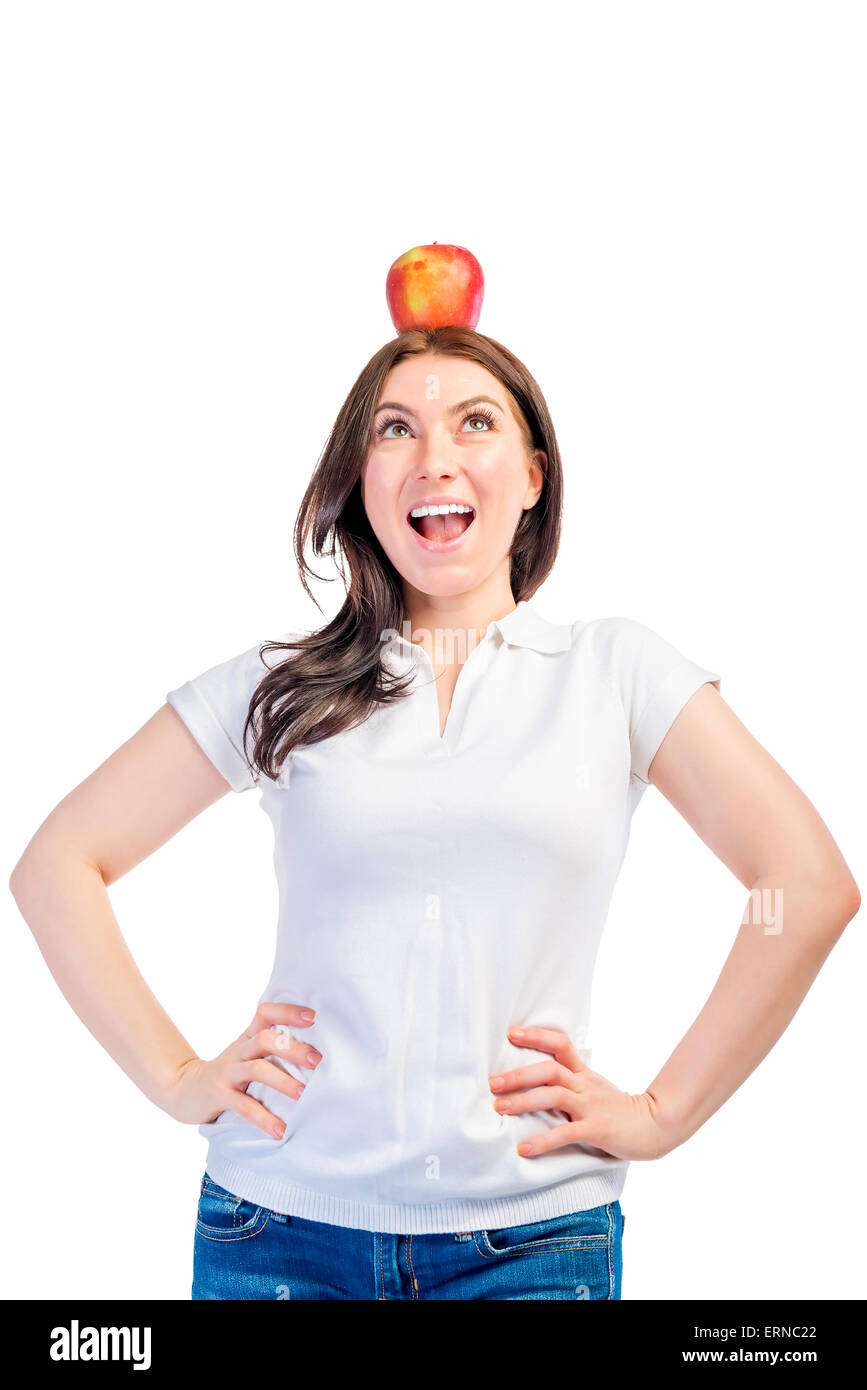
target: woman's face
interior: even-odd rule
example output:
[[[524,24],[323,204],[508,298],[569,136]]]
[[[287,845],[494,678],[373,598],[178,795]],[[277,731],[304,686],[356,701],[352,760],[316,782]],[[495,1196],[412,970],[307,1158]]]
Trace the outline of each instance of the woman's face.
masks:
[[[374,419],[373,434],[361,479],[362,498],[370,524],[386,555],[407,584],[422,594],[449,598],[477,588],[502,566],[508,588],[510,545],[523,510],[533,506],[543,490],[542,450],[528,451],[527,441],[510,406],[510,398],[501,382],[478,363],[459,358],[424,353],[401,361],[387,376]],[[461,503],[473,508],[472,512],[432,518],[410,518],[410,511],[425,503]]]

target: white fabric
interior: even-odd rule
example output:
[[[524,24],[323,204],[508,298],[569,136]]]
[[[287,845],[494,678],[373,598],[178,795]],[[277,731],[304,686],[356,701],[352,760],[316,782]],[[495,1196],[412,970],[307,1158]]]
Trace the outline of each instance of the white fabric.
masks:
[[[247,1089],[287,1123],[280,1141],[226,1110],[198,1131],[209,1140],[207,1170],[225,1188],[276,1211],[350,1227],[396,1233],[452,1232],[542,1220],[617,1199],[629,1163],[575,1143],[535,1158],[518,1155],[517,1143],[564,1121],[550,1110],[502,1117],[494,1109],[487,1076],[545,1059],[548,1054],[512,1044],[506,1029],[523,1023],[565,1029],[587,1063],[593,965],[636,807],[648,784],[648,766],[675,717],[701,684],[721,681],[647,627],[625,616],[552,624],[526,601],[490,626],[461,669],[442,739],[432,665],[423,649],[398,637],[379,657],[389,671],[414,670],[412,692],[353,730],[293,751],[276,781],[250,776],[240,737],[253,689],[265,671],[258,645],[168,692],[167,699],[235,791],[258,788],[274,827],[280,914],[275,962],[261,1000],[298,1003],[318,1010],[314,1025],[293,1032],[324,1054],[316,1071],[273,1058],[308,1087],[298,1102],[255,1081]]]

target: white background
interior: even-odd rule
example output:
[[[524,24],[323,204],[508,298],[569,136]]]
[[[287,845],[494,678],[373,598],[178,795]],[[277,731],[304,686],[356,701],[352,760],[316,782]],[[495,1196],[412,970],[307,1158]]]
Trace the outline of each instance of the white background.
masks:
[[[364,363],[393,333],[383,289],[392,259],[417,243],[458,241],[479,256],[488,284],[479,330],[505,342],[537,376],[554,416],[566,469],[565,529],[557,568],[533,603],[554,622],[626,613],[722,674],[722,696],[819,808],[863,889],[863,479],[865,464],[865,9],[847,3],[459,4],[38,3],[3,8],[0,57],[4,538],[4,857],[9,870],[44,817],[191,675],[289,627],[317,627],[340,606],[340,580],[318,586],[323,614],[304,597],[290,553],[298,504],[338,408]],[[656,1164],[632,1164],[624,1193],[624,1299],[865,1297],[863,921],[854,919],[782,1039],[737,1093],[690,1141]],[[3,1297],[189,1298],[195,1210],[206,1142],[149,1103],[73,1015],[8,892],[3,905]],[[197,1051],[211,1057],[244,1028],[271,969],[276,906],[271,829],[254,793],[224,798],[109,891],[124,934],[149,984]],[[630,1092],[644,1090],[705,1002],[736,933],[747,893],[653,787],[639,807],[597,964],[592,1065]]]

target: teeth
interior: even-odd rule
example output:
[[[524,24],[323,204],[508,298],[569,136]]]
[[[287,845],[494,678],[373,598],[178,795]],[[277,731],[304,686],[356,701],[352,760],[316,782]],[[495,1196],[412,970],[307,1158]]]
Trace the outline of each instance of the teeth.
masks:
[[[463,504],[453,504],[429,505],[425,505],[412,509],[410,513],[411,517],[419,518],[427,515],[444,514],[452,512],[465,513],[473,512],[473,508]]]

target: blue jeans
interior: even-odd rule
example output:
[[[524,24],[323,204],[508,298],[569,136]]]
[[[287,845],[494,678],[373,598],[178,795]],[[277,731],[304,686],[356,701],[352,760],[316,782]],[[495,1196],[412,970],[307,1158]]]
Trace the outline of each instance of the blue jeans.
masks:
[[[407,1235],[365,1231],[278,1213],[230,1193],[204,1173],[199,1197],[194,1248],[193,1300],[324,1300],[621,1299],[623,1217],[619,1200],[544,1221],[507,1227],[440,1234]]]

